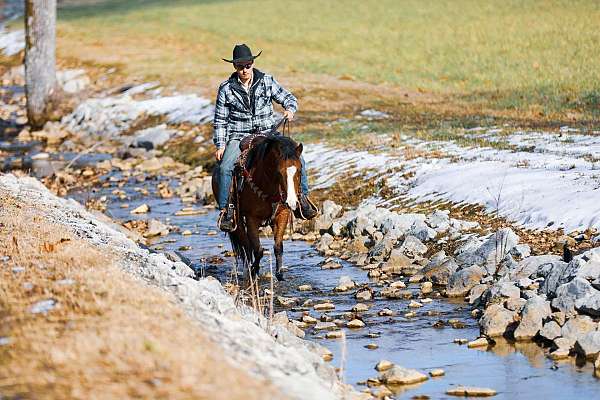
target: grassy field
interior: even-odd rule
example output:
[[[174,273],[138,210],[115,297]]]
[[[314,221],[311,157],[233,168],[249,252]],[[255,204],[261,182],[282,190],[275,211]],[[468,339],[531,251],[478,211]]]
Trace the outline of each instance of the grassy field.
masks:
[[[59,54],[98,63],[119,63],[128,75],[161,79],[182,86],[189,84],[208,85],[231,72],[231,66],[221,61],[221,57],[230,57],[232,44],[246,41],[254,50],[263,50],[259,66],[284,77],[306,74],[320,74],[394,86],[500,110],[519,110],[541,115],[583,114],[589,118],[600,115],[600,1],[558,1],[510,0],[501,2],[467,0],[445,1],[392,0],[330,1],[307,0],[296,2],[268,0],[247,1],[137,0],[78,0],[62,7],[59,14]]]

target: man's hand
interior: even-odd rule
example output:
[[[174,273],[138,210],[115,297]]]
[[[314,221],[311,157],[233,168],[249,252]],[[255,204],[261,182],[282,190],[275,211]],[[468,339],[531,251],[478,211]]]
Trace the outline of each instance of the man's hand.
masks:
[[[287,119],[288,121],[292,121],[294,117],[294,113],[292,111],[286,110],[285,110],[283,114],[283,117]]]
[[[222,158],[225,150],[225,148],[219,148],[221,149],[217,149],[215,153],[215,157],[217,161],[221,161]]]

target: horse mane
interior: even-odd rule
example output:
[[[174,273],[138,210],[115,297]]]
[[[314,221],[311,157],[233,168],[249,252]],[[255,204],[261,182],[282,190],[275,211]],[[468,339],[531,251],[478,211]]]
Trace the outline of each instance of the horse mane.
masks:
[[[280,135],[268,135],[265,139],[250,149],[246,161],[246,169],[250,169],[258,162],[263,160],[272,149],[274,145],[278,145],[282,159],[286,160],[291,159],[298,159],[298,156],[296,152],[297,143],[295,141],[288,137]]]

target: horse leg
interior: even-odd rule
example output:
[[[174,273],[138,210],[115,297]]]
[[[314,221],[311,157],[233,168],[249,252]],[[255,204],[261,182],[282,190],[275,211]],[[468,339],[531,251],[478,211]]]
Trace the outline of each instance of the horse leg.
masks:
[[[281,270],[282,266],[283,248],[283,238],[288,222],[290,216],[290,212],[287,208],[276,215],[275,218],[273,231],[274,237],[274,251],[276,259],[276,278],[280,281],[284,280],[283,274]]]
[[[258,223],[255,219],[250,217],[251,218],[247,218],[247,232],[248,240],[251,246],[253,253],[254,257],[254,261],[251,267],[250,271],[253,277],[257,277],[259,273],[260,266],[260,262],[263,256],[264,252],[262,247],[261,247],[259,235],[259,228]]]

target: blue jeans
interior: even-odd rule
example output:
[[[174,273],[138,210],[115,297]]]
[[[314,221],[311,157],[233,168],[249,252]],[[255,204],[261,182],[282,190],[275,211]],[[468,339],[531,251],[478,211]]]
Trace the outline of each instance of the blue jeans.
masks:
[[[219,169],[217,174],[219,191],[217,201],[219,209],[223,209],[227,204],[230,185],[231,185],[233,168],[240,154],[239,146],[240,142],[239,140],[230,140],[227,144],[222,158],[217,167]],[[301,163],[302,167],[301,176],[301,190],[303,194],[308,195],[309,190],[305,164],[303,157],[301,157]]]

